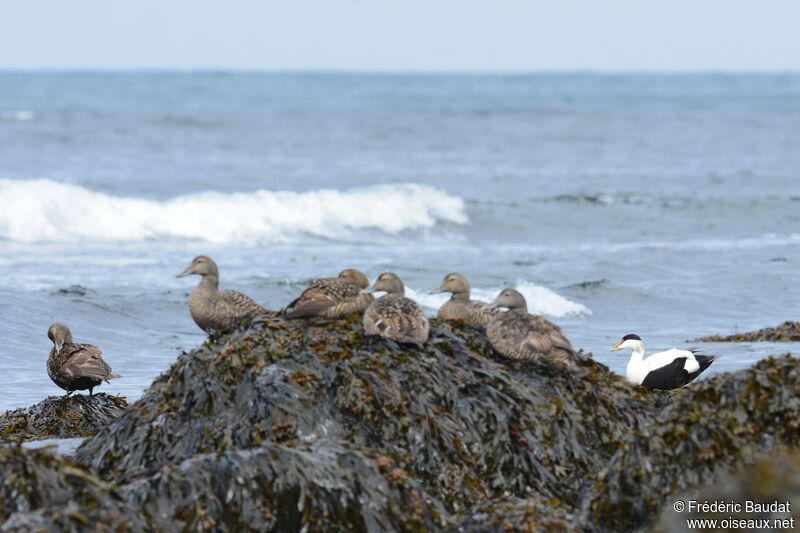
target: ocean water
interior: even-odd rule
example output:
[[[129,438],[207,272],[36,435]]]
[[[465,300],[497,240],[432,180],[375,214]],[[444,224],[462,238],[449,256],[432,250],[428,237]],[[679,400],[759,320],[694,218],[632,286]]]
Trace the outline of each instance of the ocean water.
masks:
[[[520,287],[532,308],[560,324],[574,343],[621,373],[628,357],[607,351],[623,334],[638,333],[650,351],[697,345],[686,341],[702,335],[748,330],[797,319],[800,253],[800,75],[643,75],[539,74],[511,76],[193,73],[0,73],[0,363],[7,378],[0,409],[24,406],[61,392],[46,376],[47,325],[58,320],[70,325],[77,341],[97,344],[122,378],[97,389],[133,399],[181,353],[205,339],[190,318],[185,301],[197,278],[174,278],[198,253],[212,256],[220,265],[222,286],[242,290],[273,309],[284,306],[313,278],[356,266],[373,278],[382,271],[394,270],[431,314],[444,298],[425,294],[449,271],[461,271],[472,281],[475,296],[489,299],[504,286]],[[703,344],[702,349],[722,355],[707,374],[741,369],[768,355],[798,350],[797,344]]]

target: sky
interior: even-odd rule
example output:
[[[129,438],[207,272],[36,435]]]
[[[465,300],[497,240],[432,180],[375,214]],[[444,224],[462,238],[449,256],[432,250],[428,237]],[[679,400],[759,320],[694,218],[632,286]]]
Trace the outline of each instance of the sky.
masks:
[[[0,0],[0,69],[161,69],[423,71],[641,70],[666,71],[729,70],[800,70],[800,0],[267,0],[140,0],[121,2],[106,0]]]

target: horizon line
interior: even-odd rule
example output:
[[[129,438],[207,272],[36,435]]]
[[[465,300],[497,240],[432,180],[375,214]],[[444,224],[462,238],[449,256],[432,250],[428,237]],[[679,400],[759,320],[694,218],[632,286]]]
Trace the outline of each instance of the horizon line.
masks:
[[[136,67],[0,67],[0,74],[262,74],[285,75],[360,75],[413,76],[439,75],[444,76],[514,76],[537,75],[648,75],[656,76],[665,75],[795,75],[800,74],[800,68],[775,69],[771,68],[758,69],[708,68],[665,69],[655,68],[563,68],[519,69],[429,69],[361,68],[281,68],[275,67],[263,68],[223,67],[206,66],[200,67],[154,67],[150,66]]]

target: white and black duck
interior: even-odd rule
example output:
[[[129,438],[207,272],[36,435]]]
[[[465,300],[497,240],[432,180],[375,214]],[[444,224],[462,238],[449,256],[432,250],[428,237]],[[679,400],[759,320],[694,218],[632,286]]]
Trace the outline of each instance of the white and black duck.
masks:
[[[637,334],[627,334],[609,351],[616,351],[629,348],[633,353],[626,369],[626,378],[632,384],[655,390],[668,390],[682,387],[693,381],[717,359],[719,355],[700,355],[696,349],[683,350],[674,348],[666,351],[655,353],[644,359],[645,344]]]

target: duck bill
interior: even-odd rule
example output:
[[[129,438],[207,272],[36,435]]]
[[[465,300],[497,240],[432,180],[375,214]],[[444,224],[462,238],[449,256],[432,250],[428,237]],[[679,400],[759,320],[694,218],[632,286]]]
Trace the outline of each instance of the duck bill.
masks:
[[[180,278],[189,276],[195,273],[191,270],[191,267],[188,268],[182,272],[176,275],[176,278]]]
[[[612,352],[617,351],[621,349],[621,343],[622,345],[624,341],[621,340],[613,346],[610,350],[610,352]]]
[[[438,286],[428,291],[429,296],[430,295],[439,294],[445,292],[441,285]]]
[[[57,341],[54,343],[55,347],[55,352],[58,353],[60,352],[63,346],[63,341]]]

